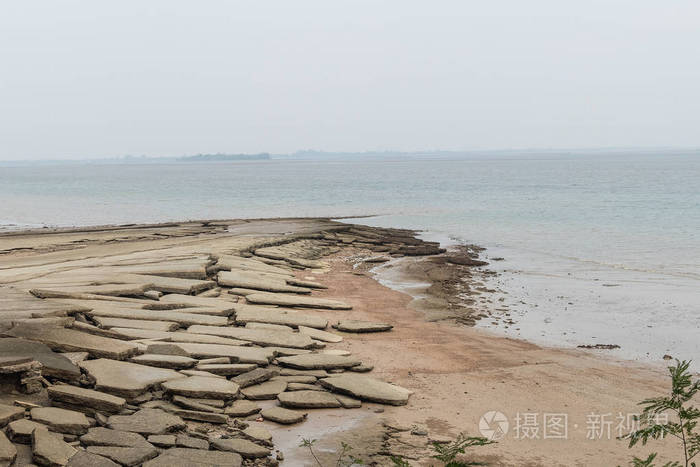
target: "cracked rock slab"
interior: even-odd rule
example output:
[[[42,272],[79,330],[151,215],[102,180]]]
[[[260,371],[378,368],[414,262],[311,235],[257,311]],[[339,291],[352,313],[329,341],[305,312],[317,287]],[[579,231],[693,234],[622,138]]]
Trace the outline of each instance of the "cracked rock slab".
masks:
[[[357,374],[342,374],[322,379],[318,382],[323,386],[332,391],[352,396],[362,400],[392,405],[406,405],[409,399],[410,391],[402,387],[369,377]]]
[[[131,415],[114,415],[109,417],[108,422],[108,426],[114,430],[127,431],[145,435],[169,433],[186,427],[185,423],[180,417],[163,411],[159,409],[142,409]]]
[[[156,385],[165,381],[185,377],[172,369],[161,369],[129,362],[123,362],[105,359],[82,361],[79,365],[92,377],[96,380],[96,389],[101,390],[129,399],[137,397]]]
[[[184,378],[168,381],[162,384],[163,387],[168,393],[197,398],[207,398],[230,399],[235,398],[239,391],[239,386],[235,383],[229,381],[224,378],[213,378],[201,376],[192,376]]]
[[[312,353],[314,354],[308,354],[284,357],[277,358],[280,365],[297,369],[308,370],[314,370],[321,369],[325,370],[332,369],[343,369],[361,365],[362,362],[353,357],[332,355],[326,354]]]
[[[229,467],[240,467],[242,463],[242,459],[240,455],[234,452],[208,451],[196,449],[178,448],[173,448],[165,451],[156,458],[145,463],[142,467],[220,467],[224,466]]]

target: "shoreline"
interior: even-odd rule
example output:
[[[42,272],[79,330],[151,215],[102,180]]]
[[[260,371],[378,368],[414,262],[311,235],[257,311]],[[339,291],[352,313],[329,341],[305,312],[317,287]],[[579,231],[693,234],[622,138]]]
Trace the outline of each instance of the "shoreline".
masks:
[[[398,454],[425,466],[430,453],[426,448],[428,439],[454,438],[459,432],[478,435],[480,417],[487,409],[502,411],[512,423],[519,412],[565,412],[579,423],[567,441],[503,439],[496,445],[477,449],[475,458],[505,465],[609,465],[613,462],[624,463],[632,456],[624,443],[614,439],[586,440],[585,418],[588,412],[634,411],[636,402],[665,389],[667,383],[661,370],[634,362],[617,361],[577,350],[543,348],[525,341],[485,334],[482,329],[425,319],[425,315],[410,304],[414,301],[408,294],[387,288],[370,275],[368,262],[361,271],[353,266],[362,257],[382,255],[364,245],[343,242],[338,251],[327,250],[305,232],[341,225],[325,219],[293,219],[240,220],[198,223],[177,223],[168,227],[131,226],[106,232],[76,232],[89,240],[76,243],[71,232],[56,232],[58,242],[50,248],[41,232],[26,233],[22,248],[0,256],[0,283],[30,284],[32,275],[61,270],[80,262],[92,264],[101,255],[132,257],[137,252],[161,251],[176,255],[208,248],[240,248],[246,245],[276,244],[274,238],[283,239],[281,245],[298,243],[297,252],[311,252],[331,264],[328,271],[298,270],[294,273],[300,281],[312,275],[328,289],[314,291],[313,296],[340,299],[353,305],[353,310],[340,315],[375,322],[389,322],[395,327],[391,332],[349,335],[334,349],[345,350],[376,368],[369,374],[413,391],[407,406],[394,407],[365,403],[364,407],[339,414],[330,409],[312,410],[307,422],[289,429],[271,429],[276,446],[284,446],[286,460],[310,461],[298,447],[298,437],[306,433],[337,433],[320,439],[323,455],[332,458],[339,440],[353,440],[355,447],[374,459],[387,459],[387,453]],[[314,315],[337,319],[340,312],[314,310]],[[445,262],[433,264],[436,272],[445,271]],[[533,401],[531,393],[539,393],[542,399]],[[396,430],[398,425],[421,429]],[[121,229],[134,237],[119,236]],[[410,431],[427,431],[427,437]],[[359,428],[348,430],[348,422]]]

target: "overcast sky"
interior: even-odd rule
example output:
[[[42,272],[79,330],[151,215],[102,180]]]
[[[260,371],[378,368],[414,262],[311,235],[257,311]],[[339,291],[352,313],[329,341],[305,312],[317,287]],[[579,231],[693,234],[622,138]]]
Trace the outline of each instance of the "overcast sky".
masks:
[[[129,154],[174,155],[213,152],[289,152],[306,148],[339,151],[636,146],[700,147],[700,2],[644,0],[382,1],[313,1],[50,0],[1,2],[0,11],[0,160],[92,158]]]

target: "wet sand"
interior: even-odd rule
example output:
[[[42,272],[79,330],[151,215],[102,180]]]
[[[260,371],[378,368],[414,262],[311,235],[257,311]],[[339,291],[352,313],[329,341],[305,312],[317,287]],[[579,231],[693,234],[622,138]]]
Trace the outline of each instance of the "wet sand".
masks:
[[[350,245],[322,259],[332,267],[318,275],[302,269],[295,273],[300,280],[312,276],[329,288],[313,292],[315,297],[341,299],[354,307],[351,311],[313,311],[331,321],[339,317],[391,323],[395,327],[389,332],[349,335],[333,349],[345,349],[374,369],[370,375],[414,391],[407,405],[396,407],[364,402],[362,408],[339,411],[326,409],[312,410],[308,420],[300,425],[271,428],[276,448],[285,453],[284,465],[314,465],[313,459],[299,445],[301,438],[319,439],[315,448],[324,464],[335,459],[341,441],[353,446],[352,454],[379,465],[391,465],[387,455],[399,455],[418,465],[430,465],[429,439],[455,438],[460,432],[479,436],[479,419],[488,411],[500,411],[509,421],[508,433],[495,445],[476,448],[468,458],[505,466],[590,466],[625,465],[633,454],[640,456],[652,450],[648,448],[629,451],[625,442],[617,440],[618,414],[636,413],[636,402],[665,391],[668,385],[664,369],[606,358],[602,353],[544,348],[524,341],[499,337],[471,327],[470,307],[460,306],[454,294],[465,300],[464,287],[477,292],[480,279],[467,277],[457,291],[431,288],[443,269],[439,261],[410,259],[411,267],[396,271],[395,281],[425,283],[424,300],[414,300],[409,294],[383,287],[371,274],[372,263],[354,267],[363,258],[378,255],[375,251]],[[262,238],[319,229],[315,220],[272,220],[256,222],[230,221],[207,224],[176,224],[166,229],[159,227],[133,227],[108,231],[78,231],[0,237],[0,283],[16,285],[104,258],[147,251],[165,251],[174,256],[185,252],[244,248]],[[544,415],[566,414],[568,431],[565,439],[544,439]],[[516,420],[519,413],[523,419],[534,414],[537,422],[527,432],[536,439],[517,439]],[[673,450],[672,440],[651,446],[663,454]],[[591,430],[596,416],[602,416],[603,430]]]

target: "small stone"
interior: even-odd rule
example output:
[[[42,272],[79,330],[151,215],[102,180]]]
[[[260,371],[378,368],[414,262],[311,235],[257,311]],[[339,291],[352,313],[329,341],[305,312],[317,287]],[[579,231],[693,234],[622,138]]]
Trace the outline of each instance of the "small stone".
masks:
[[[270,450],[267,448],[254,443],[248,440],[242,439],[237,439],[215,439],[211,441],[212,446],[219,450],[236,452],[244,458],[260,458],[270,456]]]
[[[34,462],[40,465],[54,467],[65,466],[68,462],[78,451],[73,447],[65,442],[59,434],[52,433],[44,428],[36,428],[32,434],[32,450]]]
[[[410,433],[413,435],[418,436],[427,436],[428,432],[425,428],[417,426],[413,426]]]
[[[245,417],[260,412],[261,408],[257,404],[253,402],[241,399],[234,401],[232,405],[224,410],[224,413],[233,417]]]
[[[50,430],[69,434],[80,435],[85,433],[90,426],[90,422],[83,413],[54,407],[44,407],[31,409],[31,417],[33,421],[46,425]]]
[[[283,424],[292,424],[301,422],[307,417],[307,413],[287,409],[280,407],[273,407],[260,411],[263,419]]]
[[[356,320],[343,320],[332,326],[334,328],[342,332],[357,333],[384,332],[392,329],[394,326],[386,323],[381,323]]]

